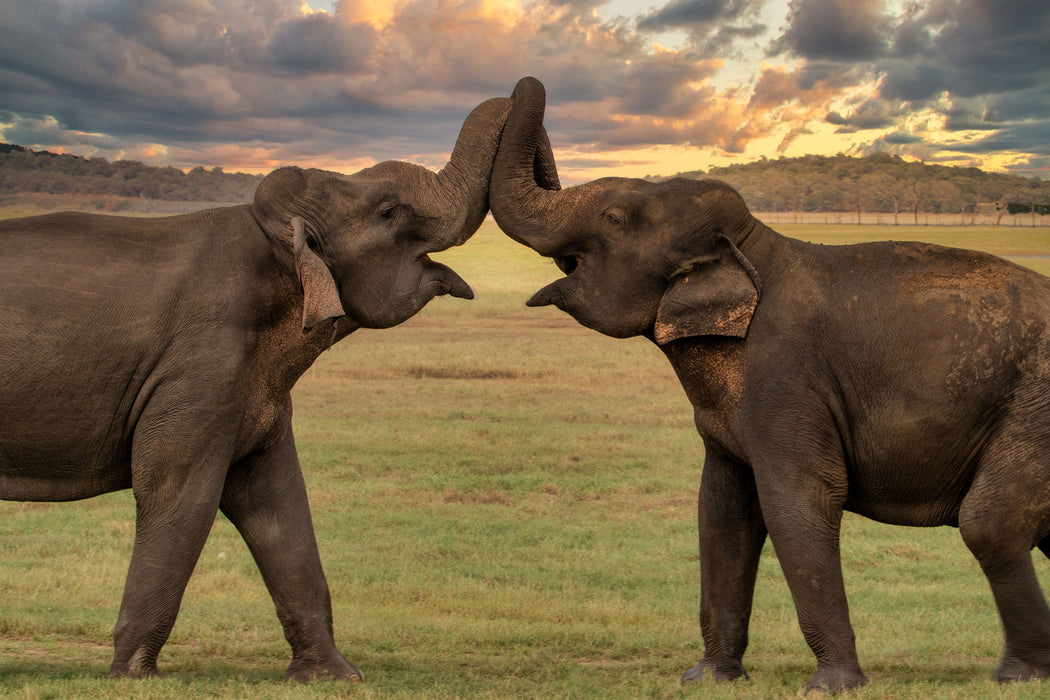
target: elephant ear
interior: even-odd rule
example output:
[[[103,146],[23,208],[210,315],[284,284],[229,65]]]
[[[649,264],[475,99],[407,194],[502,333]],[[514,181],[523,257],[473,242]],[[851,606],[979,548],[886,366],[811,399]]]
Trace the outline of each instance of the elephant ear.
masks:
[[[290,220],[293,231],[293,247],[298,275],[304,294],[302,322],[304,332],[330,318],[337,318],[346,315],[340,300],[336,283],[330,271],[321,258],[312,251],[306,241],[304,222],[300,217],[294,217]]]
[[[742,338],[746,336],[750,322],[759,300],[760,281],[757,271],[733,243],[723,237],[720,252],[688,260],[675,274],[659,305],[655,328],[655,339],[660,345],[684,338],[707,335]]]

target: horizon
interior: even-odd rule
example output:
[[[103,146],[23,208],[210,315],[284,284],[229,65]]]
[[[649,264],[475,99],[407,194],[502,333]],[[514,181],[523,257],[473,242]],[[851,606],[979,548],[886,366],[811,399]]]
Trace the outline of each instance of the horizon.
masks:
[[[442,168],[468,111],[487,98],[508,95],[519,77],[533,74],[547,86],[547,125],[563,182],[573,184],[604,176],[660,176],[781,157],[888,154],[929,164],[954,165],[1048,179],[1050,173],[1050,6],[1035,0],[940,0],[926,4],[895,0],[653,0],[643,3],[617,0],[262,0],[249,7],[226,0],[179,1],[145,7],[122,0],[43,0],[11,11],[0,50],[0,140],[46,151],[188,169],[198,166],[262,175],[285,163],[349,173],[390,158]]]
[[[718,170],[730,170],[750,164],[773,163],[784,161],[803,160],[810,157],[830,159],[837,158],[845,158],[861,160],[875,156],[884,155],[925,166],[965,169],[975,167],[987,174],[1019,177],[1040,182],[1047,182],[1048,178],[1004,171],[987,170],[979,167],[962,164],[928,163],[919,159],[911,159],[882,151],[860,155],[852,155],[843,153],[815,154],[803,154],[795,156],[779,155],[773,158],[761,157],[755,160],[731,162],[724,165],[714,165],[709,168],[669,173],[652,173],[643,177],[655,180],[681,176],[690,177],[699,173],[707,175],[714,174]],[[55,156],[69,156],[88,160],[99,158],[112,164],[123,162],[133,162],[156,168],[173,167],[185,174],[197,169],[209,171],[217,169],[224,174],[232,176],[244,175],[256,177],[263,177],[273,171],[251,172],[240,170],[232,170],[220,164],[209,166],[200,163],[181,166],[166,164],[153,165],[134,158],[113,159],[100,155],[90,156],[62,151],[51,151],[0,141],[0,148],[4,147],[20,149],[25,152]]]

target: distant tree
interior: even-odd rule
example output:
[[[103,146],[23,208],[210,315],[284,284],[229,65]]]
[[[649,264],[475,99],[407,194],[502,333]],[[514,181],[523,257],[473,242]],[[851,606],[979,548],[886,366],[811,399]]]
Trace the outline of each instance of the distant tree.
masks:
[[[66,194],[112,195],[181,201],[207,201],[230,202],[249,200],[262,177],[243,173],[226,173],[219,166],[209,171],[199,166],[186,173],[174,167],[153,167],[136,160],[121,160],[110,162],[103,158],[86,159],[78,156],[31,150],[11,144],[0,144],[0,194],[31,192]]]
[[[720,179],[737,188],[752,210],[766,212],[803,211],[892,213],[896,224],[906,211],[917,225],[921,213],[974,213],[981,204],[994,209],[1000,219],[1009,212],[1009,205],[1023,206],[1034,218],[1050,205],[1050,182],[1033,178],[986,172],[970,167],[962,168],[905,161],[897,155],[877,153],[864,157],[810,155],[797,158],[762,159],[737,165],[679,173],[677,177]],[[113,161],[31,150],[13,144],[0,144],[0,194],[31,192],[102,195],[111,194],[160,200],[248,202],[262,177],[243,173],[227,173],[220,167],[195,167],[186,172],[173,167],[152,167],[135,160]],[[664,180],[669,178],[660,176],[649,179]]]
[[[713,168],[710,172],[690,171],[678,175],[694,179],[713,177],[724,181],[738,189],[751,208],[757,211],[814,211],[847,212],[863,211],[893,213],[895,223],[900,223],[901,212],[910,212],[911,221],[917,224],[921,213],[975,213],[980,205],[994,205],[1001,213],[1008,202],[1026,204],[1050,202],[1050,182],[1019,176],[985,172],[973,167],[953,167],[906,161],[896,155],[877,153],[863,158],[842,155],[768,159],[730,166]]]

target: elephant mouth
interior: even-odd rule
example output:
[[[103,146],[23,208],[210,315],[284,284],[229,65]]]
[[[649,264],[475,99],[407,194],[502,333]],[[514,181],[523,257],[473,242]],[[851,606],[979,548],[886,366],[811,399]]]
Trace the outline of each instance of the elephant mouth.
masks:
[[[539,307],[552,305],[564,311],[569,312],[565,305],[566,295],[566,285],[568,277],[557,280],[536,292],[526,303],[527,307]]]
[[[565,306],[565,302],[569,295],[568,288],[576,283],[574,273],[579,269],[581,262],[579,257],[575,254],[560,254],[549,256],[557,267],[565,276],[544,287],[534,294],[525,304],[529,307],[536,307],[553,305],[562,310],[568,312]]]
[[[431,288],[435,296],[447,295],[468,300],[474,299],[474,293],[469,284],[450,268],[443,264],[435,262],[427,255],[423,255],[420,260],[431,280]]]

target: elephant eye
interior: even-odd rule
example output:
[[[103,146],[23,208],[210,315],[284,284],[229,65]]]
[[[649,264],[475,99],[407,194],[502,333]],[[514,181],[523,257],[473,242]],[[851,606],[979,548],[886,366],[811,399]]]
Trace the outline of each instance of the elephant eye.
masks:
[[[609,209],[604,212],[603,215],[608,222],[614,226],[621,227],[624,223],[624,214],[618,209]]]
[[[400,206],[395,202],[385,202],[379,206],[377,213],[379,218],[382,220],[389,221],[396,217]]]

